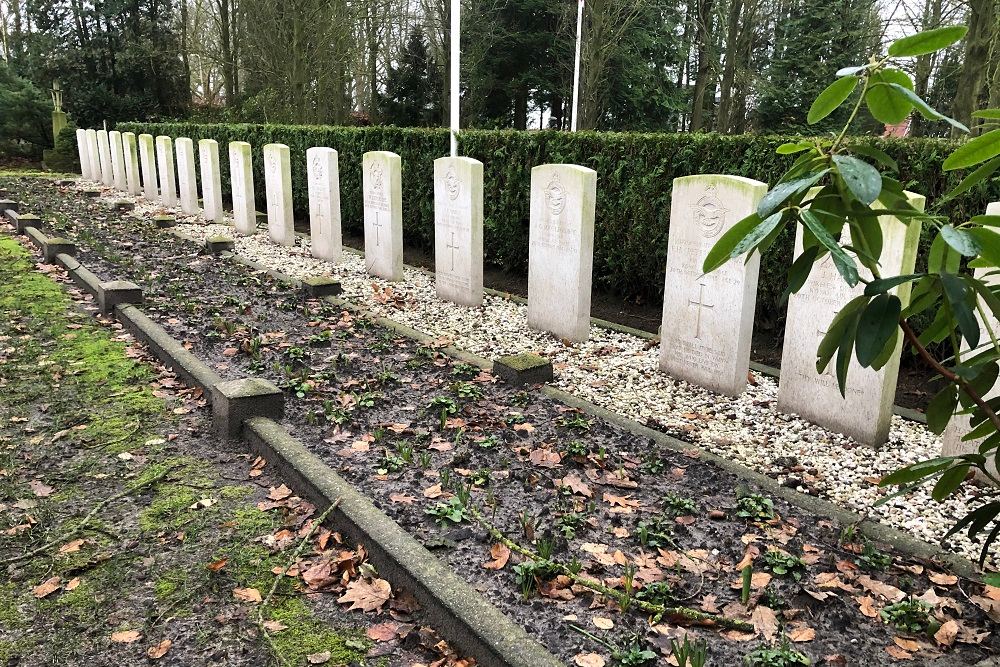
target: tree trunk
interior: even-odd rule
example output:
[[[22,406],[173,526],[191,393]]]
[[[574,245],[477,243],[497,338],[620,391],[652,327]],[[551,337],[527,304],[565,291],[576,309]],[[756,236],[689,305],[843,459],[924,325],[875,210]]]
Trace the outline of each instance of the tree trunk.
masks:
[[[937,53],[933,53],[920,56],[916,58],[914,72],[914,92],[922,99],[927,99],[931,75],[939,59]],[[942,0],[925,0],[923,16],[921,23],[921,31],[937,28],[941,25]],[[924,135],[927,123],[921,114],[914,112],[911,116],[910,135],[915,137]]]
[[[694,89],[692,97],[692,108],[690,128],[691,132],[702,131],[704,123],[705,99],[712,70],[709,41],[712,33],[713,9],[714,0],[697,0],[696,28],[697,54],[697,71]]]
[[[728,132],[731,128],[731,113],[733,92],[736,69],[740,48],[740,27],[743,5],[742,0],[731,0],[729,11],[725,51],[726,59],[720,86],[720,101],[717,115],[716,130],[722,133]]]
[[[959,77],[957,91],[952,110],[953,118],[972,128],[972,114],[977,108],[985,80],[992,35],[995,29],[994,23],[997,19],[997,0],[970,0],[969,30],[966,36],[966,46],[964,62]],[[961,134],[957,130],[953,130],[953,137]]]

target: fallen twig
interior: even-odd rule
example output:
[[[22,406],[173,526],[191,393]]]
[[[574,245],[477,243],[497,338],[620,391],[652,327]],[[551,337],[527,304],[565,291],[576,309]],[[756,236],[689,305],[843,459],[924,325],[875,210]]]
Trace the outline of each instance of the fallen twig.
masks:
[[[67,533],[49,541],[32,551],[0,561],[0,567],[32,558],[45,552],[52,547],[74,538],[83,533],[90,521],[104,508],[115,501],[133,494],[159,482],[177,466],[168,466],[149,479],[134,484],[98,503],[83,519],[76,527]]]

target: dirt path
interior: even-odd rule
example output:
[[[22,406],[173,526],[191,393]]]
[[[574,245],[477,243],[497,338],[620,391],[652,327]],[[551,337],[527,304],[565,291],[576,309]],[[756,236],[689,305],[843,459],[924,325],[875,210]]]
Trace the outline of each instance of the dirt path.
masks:
[[[11,238],[0,235],[0,498],[0,665],[248,665],[427,665],[443,656],[432,648],[439,640],[407,596],[398,596],[372,613],[349,612],[337,600],[347,587],[362,586],[363,551],[338,543],[339,536],[321,528],[305,549],[298,570],[333,561],[337,581],[312,596],[299,579],[284,577],[266,606],[262,606],[277,575],[312,525],[313,508],[270,477],[266,466],[212,436],[204,399],[153,362],[125,333],[97,325],[92,319],[93,303],[74,290],[60,288],[55,269],[34,266],[34,258]],[[257,622],[260,609],[270,638],[265,638]]]

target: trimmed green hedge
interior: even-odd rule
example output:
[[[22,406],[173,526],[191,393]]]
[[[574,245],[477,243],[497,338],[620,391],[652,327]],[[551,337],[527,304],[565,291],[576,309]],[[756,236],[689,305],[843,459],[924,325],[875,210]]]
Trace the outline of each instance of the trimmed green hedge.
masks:
[[[662,298],[672,179],[697,173],[725,173],[753,178],[773,184],[793,157],[776,155],[775,148],[789,137],[748,135],[535,132],[464,131],[460,138],[460,153],[484,162],[485,260],[515,272],[527,271],[530,169],[544,163],[575,163],[595,169],[598,175],[594,268],[594,284],[630,299],[658,303]],[[254,152],[254,174],[259,208],[264,209],[262,145],[274,142],[288,144],[291,153],[294,205],[299,215],[308,212],[305,152],[311,146],[329,146],[339,151],[342,217],[346,233],[362,234],[361,158],[369,150],[390,150],[401,155],[405,244],[433,248],[433,159],[448,154],[448,131],[440,129],[175,123],[121,123],[118,130],[219,141],[224,193],[230,191],[225,144],[238,140],[251,142]],[[960,180],[958,175],[941,173],[940,164],[955,146],[950,142],[931,139],[871,139],[871,143],[891,154],[901,166],[901,179],[907,188],[928,196],[931,203]],[[758,321],[766,326],[780,314],[785,272],[792,258],[792,236],[787,231],[762,261],[758,301]],[[939,212],[959,219],[984,212],[989,201],[1000,200],[1000,181],[994,180],[949,203]]]

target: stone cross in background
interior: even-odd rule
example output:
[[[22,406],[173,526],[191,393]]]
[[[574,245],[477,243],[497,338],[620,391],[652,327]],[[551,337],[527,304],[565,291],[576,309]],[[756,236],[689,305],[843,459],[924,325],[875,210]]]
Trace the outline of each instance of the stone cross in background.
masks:
[[[340,261],[342,253],[342,240],[338,154],[336,150],[326,147],[312,147],[306,151],[310,221],[311,251],[313,256],[336,263]]]
[[[201,139],[198,144],[201,174],[202,194],[204,210],[203,215],[207,220],[221,223],[224,219],[223,201],[222,197],[218,143],[211,139]]]
[[[177,192],[175,176],[173,145],[172,139],[168,136],[161,135],[156,138],[157,169],[159,177],[160,200],[163,205],[169,207],[177,206]]]
[[[138,138],[140,159],[141,175],[143,190],[143,196],[147,199],[151,201],[155,200],[158,196],[158,182],[154,144],[154,139],[152,135],[148,134],[140,134]]]
[[[528,290],[528,326],[549,332],[573,342],[583,342],[589,337],[594,227],[597,176],[595,171],[581,166],[565,164],[549,164],[533,167],[531,176]]]
[[[193,141],[186,137],[181,137],[176,140],[177,175],[180,198],[181,210],[185,213],[193,215],[199,213],[197,185],[197,178],[195,165]]]
[[[97,139],[100,163],[101,181],[105,186],[113,186],[114,182],[113,175],[112,162],[109,138],[107,130],[102,130],[97,131]]]
[[[289,147],[283,144],[266,144],[263,149],[267,210],[268,231],[270,237],[275,243],[286,246],[294,246],[295,242],[292,191]]]
[[[778,409],[799,415],[822,426],[849,436],[861,443],[877,447],[883,445],[888,436],[897,381],[902,340],[898,338],[892,358],[878,371],[860,366],[853,354],[850,362],[846,386],[846,398],[841,396],[834,373],[817,373],[816,366],[818,341],[817,330],[825,331],[841,308],[865,290],[863,282],[851,289],[838,272],[828,254],[825,259],[814,265],[803,287],[795,294],[789,296],[782,355],[778,397]],[[921,227],[919,221],[911,221],[907,224],[887,214],[878,218],[883,234],[883,247],[880,264],[886,277],[913,273]],[[922,210],[926,198],[913,193],[906,193],[911,205]],[[906,307],[909,299],[909,283],[894,290]],[[795,257],[803,252],[802,225],[797,229]],[[849,241],[849,230],[845,227],[841,241]],[[859,265],[863,277],[868,272]]]
[[[135,195],[140,194],[139,168],[137,147],[135,134],[131,132],[125,132],[121,134],[124,156],[125,172],[127,189],[130,195]]]
[[[401,160],[397,154],[386,151],[372,151],[364,154],[362,163],[363,173],[365,262],[368,273],[393,281],[403,280],[402,206],[401,187]]]
[[[703,274],[702,265],[708,253],[721,236],[735,224],[752,213],[767,190],[766,184],[746,178],[723,175],[697,175],[674,179],[672,190],[659,361],[660,368],[672,376],[729,395],[736,395],[746,390],[759,267],[759,254],[755,253],[748,262],[739,256],[709,274]]]
[[[246,142],[230,142],[228,146],[229,155],[233,208],[234,225],[241,234],[250,235],[256,233],[256,214],[251,145]]]
[[[435,277],[437,294],[440,298],[468,306],[480,306],[483,300],[483,163],[468,157],[443,157],[434,160],[435,252]]]

